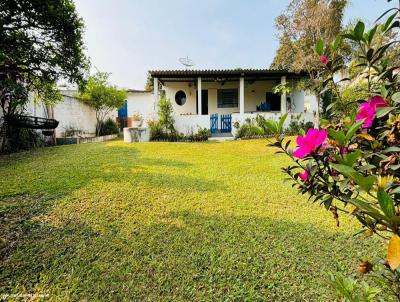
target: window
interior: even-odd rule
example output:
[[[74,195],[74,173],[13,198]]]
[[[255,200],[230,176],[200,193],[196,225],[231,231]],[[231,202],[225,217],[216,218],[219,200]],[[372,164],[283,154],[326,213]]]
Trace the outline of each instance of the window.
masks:
[[[180,90],[176,92],[175,97],[175,102],[179,105],[181,106],[185,104],[186,102],[186,95],[184,91]]]
[[[225,108],[238,107],[238,89],[218,89],[218,108]]]
[[[272,111],[281,111],[281,99],[280,95],[270,92],[266,92],[266,103],[269,103],[270,109]]]

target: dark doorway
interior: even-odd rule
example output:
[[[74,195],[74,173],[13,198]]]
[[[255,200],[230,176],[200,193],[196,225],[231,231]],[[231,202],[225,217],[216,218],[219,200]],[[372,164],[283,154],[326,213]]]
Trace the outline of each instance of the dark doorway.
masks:
[[[266,102],[270,104],[270,111],[280,111],[281,109],[281,99],[280,95],[270,92],[266,92]]]
[[[202,90],[202,115],[208,115],[208,90]],[[196,112],[198,115],[198,93],[196,90]]]

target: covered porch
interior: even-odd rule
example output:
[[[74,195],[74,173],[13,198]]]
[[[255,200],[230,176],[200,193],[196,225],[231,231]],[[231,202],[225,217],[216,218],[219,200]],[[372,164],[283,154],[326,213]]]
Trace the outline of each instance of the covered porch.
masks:
[[[178,130],[182,130],[197,126],[201,127],[212,128],[213,116],[218,115],[218,126],[224,116],[230,115],[231,123],[243,121],[247,118],[261,114],[267,118],[275,119],[287,112],[301,114],[311,111],[310,105],[306,102],[307,96],[305,92],[294,89],[296,82],[307,76],[301,73],[293,73],[282,70],[256,69],[230,69],[226,70],[173,70],[149,71],[154,80],[154,89],[153,93],[155,105],[157,103],[160,93],[159,85],[173,105]],[[290,94],[283,93],[279,95],[273,92],[273,88],[280,84],[286,84],[293,88]]]

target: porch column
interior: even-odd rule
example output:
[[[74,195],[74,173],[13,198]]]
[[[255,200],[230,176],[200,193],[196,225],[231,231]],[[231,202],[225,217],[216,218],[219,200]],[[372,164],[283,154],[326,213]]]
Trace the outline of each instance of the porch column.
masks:
[[[153,94],[154,104],[154,108],[156,111],[157,107],[159,100],[159,85],[158,78],[154,78],[153,87]]]
[[[240,77],[239,94],[239,108],[240,114],[244,114],[244,77]]]
[[[197,95],[198,97],[197,101],[198,111],[198,115],[202,115],[202,90],[201,83],[202,85],[201,78],[202,77],[198,77],[197,82],[197,87],[198,91]]]
[[[286,93],[282,93],[281,98],[281,114],[285,114],[287,111],[286,100],[287,98]],[[286,84],[286,76],[281,76],[281,83],[282,85]]]

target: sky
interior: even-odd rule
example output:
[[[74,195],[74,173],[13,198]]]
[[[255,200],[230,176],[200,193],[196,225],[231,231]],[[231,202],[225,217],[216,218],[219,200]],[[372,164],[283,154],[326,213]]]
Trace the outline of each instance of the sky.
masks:
[[[85,38],[86,51],[91,61],[93,71],[97,70],[111,72],[110,82],[122,88],[143,89],[148,71],[163,69],[182,69],[185,67],[177,60],[182,57],[189,57],[195,64],[194,69],[251,68],[265,68],[270,66],[278,45],[274,20],[287,6],[290,0],[143,0],[75,0],[77,10],[85,23]],[[359,17],[371,23],[382,13],[393,5],[384,0],[351,0],[346,10],[344,24]]]

